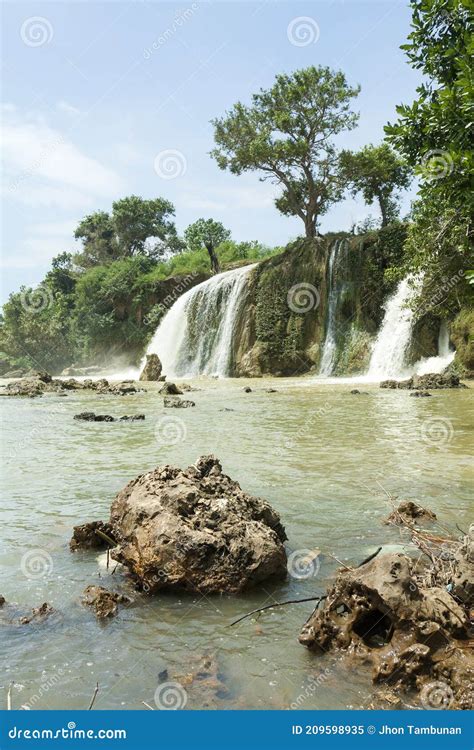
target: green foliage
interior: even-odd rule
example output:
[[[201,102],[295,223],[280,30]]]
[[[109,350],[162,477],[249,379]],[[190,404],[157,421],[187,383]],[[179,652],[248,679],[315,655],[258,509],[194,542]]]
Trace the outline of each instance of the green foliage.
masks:
[[[369,204],[378,201],[381,213],[383,227],[398,216],[397,195],[400,189],[407,188],[410,182],[410,170],[407,165],[385,142],[378,146],[368,145],[358,152],[342,151],[340,155],[340,161],[343,179],[347,180],[350,190],[354,196],[361,191],[365,201]]]
[[[278,75],[272,88],[253,95],[251,107],[238,102],[223,118],[213,120],[216,147],[211,153],[220,168],[236,174],[255,170],[261,172],[263,180],[268,179],[282,187],[282,192],[275,204],[284,215],[299,216],[304,222],[307,237],[315,236],[318,218],[326,212],[331,204],[340,199],[343,190],[338,174],[338,158],[332,139],[334,135],[355,127],[358,116],[350,110],[350,100],[359,94],[359,87],[349,87],[343,72],[313,66],[288,74]]]
[[[472,264],[473,153],[469,142],[474,116],[474,89],[471,62],[474,19],[470,0],[410,0],[413,11],[412,31],[404,48],[412,65],[423,73],[424,81],[417,91],[419,97],[411,104],[398,107],[399,121],[386,127],[387,137],[404,155],[421,178],[420,199],[414,207],[402,272],[423,271],[425,275],[422,299],[415,299],[413,304],[426,310],[436,300],[437,313],[454,315],[463,305],[472,305],[472,295],[464,274]]]
[[[161,283],[173,277],[191,275],[197,279],[209,276],[209,261],[206,249],[173,255],[169,261],[159,263],[146,255],[140,254],[120,259],[79,272],[70,254],[64,253],[53,259],[52,266],[38,290],[24,289],[12,295],[4,307],[4,315],[0,325],[0,346],[9,361],[25,367],[40,367],[56,372],[73,362],[85,364],[100,362],[107,364],[114,355],[125,354],[129,360],[138,359],[163,315],[164,308],[160,301],[170,293],[170,286],[161,288]],[[224,266],[260,259],[278,251],[255,242],[239,243],[228,240],[215,250]]]
[[[212,219],[206,219],[200,218],[192,224],[187,227],[184,234],[188,249],[196,251],[201,249],[204,246],[207,250],[209,247],[214,248],[230,238],[231,234],[230,230],[226,229],[221,222],[216,221]]]
[[[163,198],[148,200],[133,195],[124,198],[113,203],[113,209],[111,214],[101,211],[88,215],[79,223],[74,235],[76,239],[82,240],[83,250],[73,258],[79,268],[85,269],[98,265],[109,263],[117,259],[143,255],[155,259],[162,257],[165,253],[181,251],[185,244],[179,239],[173,219],[174,205]]]

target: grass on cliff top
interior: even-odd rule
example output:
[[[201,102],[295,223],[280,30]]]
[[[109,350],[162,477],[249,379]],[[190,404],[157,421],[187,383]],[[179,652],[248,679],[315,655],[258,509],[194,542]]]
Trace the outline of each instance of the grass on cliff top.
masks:
[[[188,251],[173,256],[170,260],[160,263],[143,277],[144,282],[158,282],[176,276],[186,275],[194,273],[201,274],[209,274],[211,269],[207,249],[203,248],[197,251]],[[217,253],[223,270],[249,262],[260,260],[283,252],[284,247],[269,247],[257,242],[246,242],[238,243],[231,241],[226,241],[217,248]]]

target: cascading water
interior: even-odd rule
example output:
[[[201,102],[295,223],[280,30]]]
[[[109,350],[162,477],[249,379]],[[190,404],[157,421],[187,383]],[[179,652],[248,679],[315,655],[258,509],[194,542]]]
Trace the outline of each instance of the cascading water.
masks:
[[[450,345],[448,328],[446,323],[443,319],[440,326],[438,341],[438,355],[431,357],[420,359],[414,366],[414,371],[417,375],[421,375],[429,373],[440,373],[452,362],[455,356],[455,351],[451,349]]]
[[[379,380],[387,378],[403,377],[406,373],[404,367],[406,351],[410,343],[414,314],[412,310],[407,306],[413,293],[412,279],[408,277],[401,281],[396,291],[388,300],[385,306],[385,315],[374,345],[367,375],[369,379]]]
[[[345,240],[339,241],[338,239],[331,247],[328,264],[328,309],[325,340],[324,341],[319,374],[321,376],[327,377],[331,375],[333,370],[336,351],[336,315],[339,293],[339,289],[336,281],[335,266],[337,265],[338,255],[341,248],[345,246]]]
[[[231,375],[232,359],[232,347],[236,324],[244,302],[248,278],[256,264],[218,274],[193,288],[178,299],[162,320],[147,349],[147,354],[156,353],[160,357],[165,374],[172,377],[181,377],[203,375],[216,375],[225,377]]]

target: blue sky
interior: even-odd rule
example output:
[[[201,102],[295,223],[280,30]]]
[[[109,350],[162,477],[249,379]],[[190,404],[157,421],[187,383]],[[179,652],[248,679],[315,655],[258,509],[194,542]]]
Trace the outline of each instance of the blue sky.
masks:
[[[165,196],[175,204],[177,225],[180,231],[200,216],[217,218],[230,228],[236,240],[256,239],[269,244],[283,244],[303,231],[299,220],[280,216],[273,205],[274,188],[254,175],[235,176],[220,171],[208,154],[213,144],[210,119],[221,115],[238,100],[248,101],[252,92],[271,84],[275,74],[318,63],[343,70],[351,84],[359,83],[363,89],[354,107],[360,112],[359,128],[340,138],[340,144],[352,148],[382,139],[384,123],[394,119],[396,104],[411,101],[419,80],[399,48],[409,31],[410,13],[406,0],[335,0],[304,2],[167,2],[144,0],[133,2],[17,2],[3,3],[3,71],[2,75],[3,165],[2,245],[3,249],[3,300],[21,285],[39,283],[53,256],[64,250],[74,250],[73,229],[81,217],[97,209],[109,210],[114,199],[133,193],[147,197]],[[322,231],[346,228],[375,210],[349,198],[333,208],[322,220]],[[409,194],[403,206],[409,208]]]

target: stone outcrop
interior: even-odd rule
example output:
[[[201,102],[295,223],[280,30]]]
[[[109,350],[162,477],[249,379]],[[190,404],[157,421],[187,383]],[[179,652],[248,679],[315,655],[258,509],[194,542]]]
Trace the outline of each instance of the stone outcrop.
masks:
[[[160,389],[159,393],[163,395],[182,395],[183,390],[175,384],[171,382],[165,382],[161,389]]]
[[[164,401],[164,407],[169,408],[187,408],[195,406],[195,402],[191,400],[182,399],[178,397],[174,396],[165,396]]]
[[[102,414],[96,414],[93,412],[83,412],[73,416],[75,420],[93,422],[108,422],[137,421],[141,421],[145,420],[145,415],[141,414],[135,415],[126,415],[117,418],[110,415]]]
[[[146,363],[139,377],[139,381],[159,381],[163,379],[162,372],[162,364],[157,354],[146,355]]]
[[[452,590],[455,583],[450,566],[440,575],[421,563],[402,554],[391,553],[382,555],[355,569],[340,570],[321,607],[315,610],[303,627],[299,639],[302,644],[315,652],[340,651],[349,659],[372,664],[374,684],[392,685],[399,692],[417,690],[424,707],[469,708],[472,704],[471,684],[474,676],[474,660],[468,642],[470,631],[469,610],[454,597]],[[464,545],[454,555],[459,572],[459,584],[463,594],[468,594],[467,554],[472,554],[472,539],[467,539]],[[432,705],[429,694],[433,684],[442,686],[445,703],[441,706]],[[469,565],[472,580],[472,556]]]
[[[415,375],[405,380],[400,381],[394,380],[385,380],[380,383],[380,388],[391,389],[397,389],[418,390],[423,391],[427,389],[431,390],[436,389],[461,388],[466,388],[467,386],[460,382],[460,378],[455,373],[443,373],[439,374],[433,373],[429,373],[424,375]]]
[[[144,391],[136,385],[134,381],[128,380],[110,384],[106,379],[77,381],[73,378],[65,380],[57,378],[53,379],[48,373],[34,373],[34,374],[0,387],[0,396],[13,396],[36,397],[41,396],[46,393],[55,393],[63,396],[68,391],[93,391],[99,394],[123,396]]]
[[[223,474],[221,465],[215,456],[204,456],[185,470],[170,466],[162,466],[134,479],[119,493],[112,504],[110,520],[114,537],[118,542],[118,547],[112,551],[112,557],[125,565],[141,590],[151,593],[164,589],[182,589],[197,592],[239,592],[271,577],[284,578],[286,574],[285,532],[278,515],[266,501],[243,492],[238,483]]]

